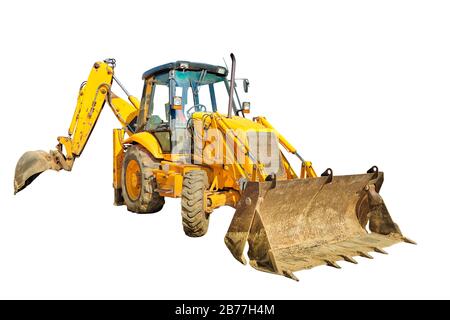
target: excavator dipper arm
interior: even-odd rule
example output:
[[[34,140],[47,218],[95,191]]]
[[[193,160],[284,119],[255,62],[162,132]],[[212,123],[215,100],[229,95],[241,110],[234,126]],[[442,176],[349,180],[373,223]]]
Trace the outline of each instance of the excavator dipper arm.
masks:
[[[68,136],[62,136],[58,137],[58,144],[55,149],[48,153],[44,151],[27,151],[19,160],[16,167],[14,185],[14,192],[16,193],[22,190],[27,186],[40,174],[45,171],[50,169],[58,171],[62,169],[69,171],[71,170],[75,159],[81,155],[87,143],[106,101],[121,124],[127,134],[134,133],[134,125],[138,111],[139,105],[139,100],[126,92],[128,97],[129,103],[118,96],[111,91],[111,87],[115,78],[114,73],[115,61],[112,59],[94,63],[87,81],[83,82],[80,88],[78,96],[77,103],[68,132]],[[122,85],[116,80],[122,89],[124,89]]]

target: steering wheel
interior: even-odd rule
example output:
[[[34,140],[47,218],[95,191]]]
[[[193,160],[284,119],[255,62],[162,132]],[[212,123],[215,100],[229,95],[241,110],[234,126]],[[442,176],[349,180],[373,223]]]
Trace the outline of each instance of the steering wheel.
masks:
[[[192,114],[196,112],[206,112],[207,110],[206,106],[202,104],[197,104],[189,108],[186,112],[187,117],[190,118],[191,118]],[[191,110],[195,109],[194,110],[194,111]]]

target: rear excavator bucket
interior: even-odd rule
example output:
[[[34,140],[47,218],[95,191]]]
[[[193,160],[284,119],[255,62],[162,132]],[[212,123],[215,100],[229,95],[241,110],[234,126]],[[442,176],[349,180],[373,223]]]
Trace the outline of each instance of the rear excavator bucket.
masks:
[[[245,264],[246,260],[243,253],[247,240],[249,245],[248,254],[251,266],[259,270],[282,275],[297,280],[293,272],[321,265],[327,265],[340,268],[336,261],[340,260],[355,263],[354,256],[370,258],[369,251],[384,253],[383,248],[399,242],[414,243],[403,236],[399,228],[393,221],[381,197],[378,193],[383,182],[383,174],[374,166],[367,174],[340,176],[332,176],[332,171],[328,168],[328,175],[315,178],[260,182],[248,182],[225,238],[226,245],[237,260]],[[365,230],[367,223],[369,231]]]
[[[57,151],[50,151],[50,153],[41,150],[37,151],[29,151],[23,154],[16,165],[14,183],[14,194],[22,190],[30,184],[36,178],[43,172],[50,169],[58,171],[63,168],[59,159],[63,156]]]

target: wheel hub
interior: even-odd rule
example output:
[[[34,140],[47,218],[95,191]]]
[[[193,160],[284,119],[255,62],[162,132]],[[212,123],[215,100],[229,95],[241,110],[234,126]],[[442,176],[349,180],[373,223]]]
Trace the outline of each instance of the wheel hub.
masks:
[[[139,198],[141,191],[141,170],[139,165],[137,161],[136,160],[132,160],[128,162],[125,175],[126,181],[126,187],[128,195],[133,201],[135,201]]]

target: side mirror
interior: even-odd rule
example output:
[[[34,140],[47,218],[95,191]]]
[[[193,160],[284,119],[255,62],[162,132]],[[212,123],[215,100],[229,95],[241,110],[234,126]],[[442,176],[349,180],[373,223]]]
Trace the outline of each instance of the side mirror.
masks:
[[[243,102],[242,105],[242,111],[245,115],[246,114],[250,113],[250,102]]]
[[[243,79],[243,88],[245,93],[248,93],[248,89],[250,84],[248,79]]]

